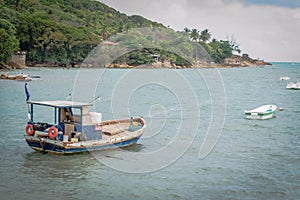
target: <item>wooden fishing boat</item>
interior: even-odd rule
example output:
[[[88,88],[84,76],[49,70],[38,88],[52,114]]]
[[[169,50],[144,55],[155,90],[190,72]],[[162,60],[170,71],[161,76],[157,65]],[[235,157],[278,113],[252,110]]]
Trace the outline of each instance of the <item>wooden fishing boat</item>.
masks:
[[[245,114],[247,119],[269,119],[273,117],[275,113],[276,109],[277,111],[277,106],[275,105],[265,105],[261,106],[252,110],[248,110],[244,111]]]
[[[143,117],[120,120],[101,121],[102,119],[102,113],[89,112],[88,107],[93,104],[68,101],[27,101],[28,107],[28,122],[26,128],[26,132],[25,139],[29,146],[34,150],[46,153],[59,154],[71,154],[89,151],[129,146],[137,142],[142,135],[146,127],[146,123]],[[53,110],[54,123],[34,121],[34,108],[41,106],[52,107],[54,111]],[[52,114],[50,113],[42,113],[46,115]]]

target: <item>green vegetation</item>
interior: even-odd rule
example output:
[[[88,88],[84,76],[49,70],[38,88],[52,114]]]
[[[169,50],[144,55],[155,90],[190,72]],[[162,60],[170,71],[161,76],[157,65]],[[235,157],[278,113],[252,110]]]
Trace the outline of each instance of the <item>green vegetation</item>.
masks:
[[[231,57],[235,51],[239,53],[242,51],[239,49],[239,45],[232,39],[231,41],[225,40],[227,41],[221,40],[219,41],[214,38],[210,41],[211,37],[211,34],[208,29],[206,29],[200,32],[196,29],[194,29],[190,30],[189,28],[185,28],[183,32],[185,34],[189,35],[190,39],[193,41],[197,42],[202,45],[209,54],[211,57],[213,62],[218,63],[223,63],[225,59]]]
[[[234,39],[228,40],[216,40],[214,37],[211,41],[211,34],[207,28],[201,32],[196,29],[185,28],[183,32],[175,32],[174,30],[167,28],[156,28],[148,28],[130,30],[110,38],[109,41],[118,44],[118,48],[123,45],[124,48],[128,48],[132,50],[125,54],[115,60],[111,58],[109,60],[116,64],[123,64],[125,63],[134,66],[144,64],[150,64],[156,62],[151,55],[159,55],[158,61],[162,62],[167,61],[178,66],[191,66],[196,61],[200,61],[220,63],[224,63],[224,59],[232,57],[234,51],[241,53],[238,45]],[[101,53],[107,55],[116,50],[110,48],[110,52]],[[198,55],[192,55],[196,53]]]
[[[249,62],[253,62],[255,61],[251,58],[250,58],[248,54],[242,54],[243,61],[244,60]]]
[[[16,30],[14,26],[11,23],[4,19],[0,19],[0,61],[2,61],[6,64],[9,60],[11,56],[14,51],[18,50],[19,42],[16,38]]]
[[[92,51],[84,64],[93,64],[97,63],[98,66],[106,66],[112,63],[115,64],[126,64],[134,66],[145,64],[150,64],[156,62],[157,60],[163,62],[167,61],[178,66],[191,66],[194,61],[193,53],[194,49],[193,44],[187,36],[168,28],[151,27],[142,27],[144,28],[131,29],[115,35],[109,38],[109,41],[104,42]],[[209,58],[209,56],[204,49],[199,49],[198,53]]]
[[[194,47],[192,41],[200,44],[209,54],[213,62],[218,63],[223,63],[225,58],[231,57],[234,51],[240,52],[239,48],[236,42],[211,39],[211,34],[208,29],[201,31],[185,28],[183,32],[176,32],[158,23],[150,21],[140,16],[128,16],[117,11],[97,1],[83,0],[0,0],[0,62],[7,63],[14,52],[18,50],[27,51],[27,63],[57,63],[61,64],[74,63],[81,63],[94,48],[103,41],[108,39],[113,42],[122,44],[131,49],[129,52],[116,58],[113,62],[121,64],[126,63],[130,65],[150,64],[156,61],[152,55],[156,54],[159,55],[159,61],[163,61],[167,60],[179,66],[190,66],[192,63]],[[132,32],[128,31],[140,27],[147,27],[154,30],[153,33],[146,34],[138,31]],[[161,30],[166,30],[168,37],[162,37]],[[153,45],[155,40],[158,40],[157,44]],[[111,36],[117,36],[111,40]]]
[[[148,20],[140,16],[127,16],[97,1],[81,0],[54,0],[0,0],[0,29],[1,39],[0,44],[1,58],[0,62],[7,62],[11,55],[17,50],[24,50],[28,51],[27,62],[47,62],[70,63],[82,62],[89,52],[104,39],[119,32],[133,28],[145,26],[152,26],[163,27],[163,25]]]

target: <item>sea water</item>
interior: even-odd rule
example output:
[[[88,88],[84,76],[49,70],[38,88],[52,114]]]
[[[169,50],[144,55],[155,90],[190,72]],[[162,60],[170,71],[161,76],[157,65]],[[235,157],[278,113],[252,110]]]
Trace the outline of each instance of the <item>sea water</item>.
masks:
[[[300,195],[300,91],[285,90],[286,82],[278,80],[283,76],[289,76],[293,82],[300,79],[300,63],[273,63],[273,66],[223,69],[197,69],[169,70],[131,69],[55,69],[43,68],[9,71],[10,75],[21,73],[42,76],[28,83],[31,100],[65,100],[71,92],[73,100],[93,102],[92,111],[101,112],[104,120],[143,116],[147,122],[147,127],[143,136],[136,145],[125,148],[66,156],[47,155],[35,152],[26,144],[24,137],[27,118],[27,105],[25,101],[24,82],[0,80],[1,101],[0,106],[0,153],[1,157],[0,168],[0,199],[181,199],[297,199]],[[269,120],[246,120],[243,112],[247,109],[252,109],[265,104],[274,104],[284,109],[280,112],[276,111],[276,117]],[[38,113],[33,117],[37,120],[53,123],[53,110],[36,107]],[[99,95],[101,100],[92,101]]]

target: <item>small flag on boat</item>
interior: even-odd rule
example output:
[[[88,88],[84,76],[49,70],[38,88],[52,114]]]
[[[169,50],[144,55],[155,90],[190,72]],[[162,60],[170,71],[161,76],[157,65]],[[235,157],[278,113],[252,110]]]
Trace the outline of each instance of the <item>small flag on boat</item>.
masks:
[[[25,89],[26,97],[26,101],[28,101],[30,97],[30,94],[27,87],[27,83],[25,83]]]

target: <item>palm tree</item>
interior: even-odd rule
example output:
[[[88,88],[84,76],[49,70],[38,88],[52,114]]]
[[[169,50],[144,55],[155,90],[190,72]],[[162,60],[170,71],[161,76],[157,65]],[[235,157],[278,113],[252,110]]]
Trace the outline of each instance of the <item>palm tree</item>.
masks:
[[[233,52],[237,52],[239,55],[241,52],[239,45],[233,35],[232,34],[230,40],[228,36],[227,37],[229,42],[232,48]]]
[[[188,28],[186,26],[184,29],[184,33],[187,34],[188,34],[192,31]]]
[[[202,31],[201,30],[200,39],[201,40],[205,43],[211,38],[211,33],[207,30],[209,29],[206,29]]]
[[[199,35],[200,37],[199,32],[197,29],[192,29],[192,31],[190,33],[190,38],[194,41],[198,41],[199,39]]]

